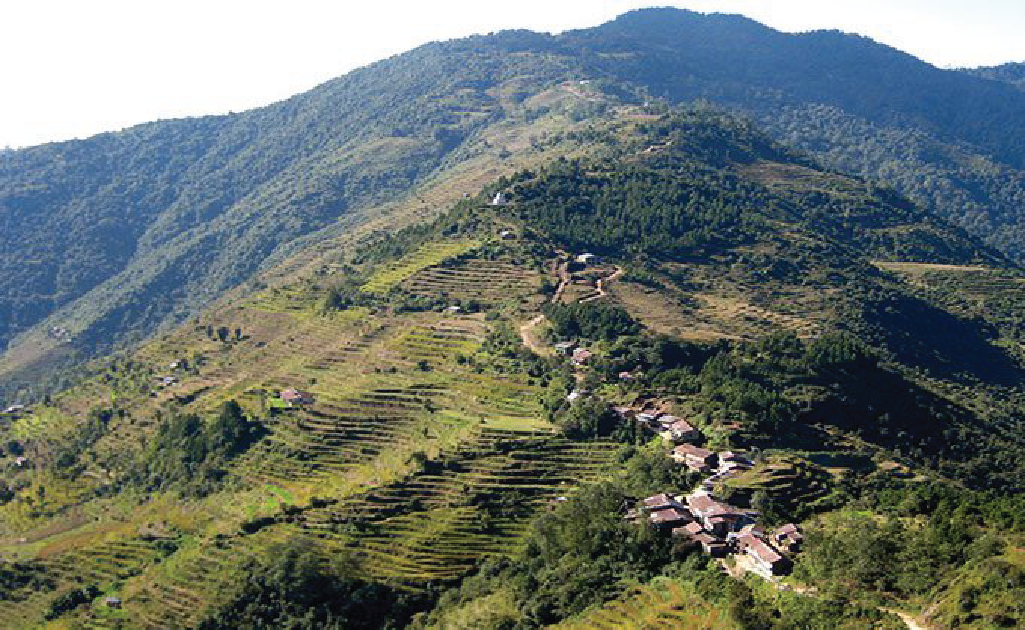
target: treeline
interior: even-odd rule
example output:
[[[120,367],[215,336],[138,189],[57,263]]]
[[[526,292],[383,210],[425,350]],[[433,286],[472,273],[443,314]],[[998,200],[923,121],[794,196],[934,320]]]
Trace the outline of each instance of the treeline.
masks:
[[[979,624],[989,627],[1019,627],[1025,620],[1018,604],[1025,595],[1025,571],[1007,555],[1009,542],[1025,530],[1025,503],[1020,496],[995,495],[966,491],[946,482],[928,483],[890,482],[881,487],[862,487],[862,495],[843,510],[820,519],[806,529],[806,545],[794,572],[798,578],[834,595],[856,590],[883,600],[894,597],[906,600],[926,598],[941,602],[946,625]],[[957,593],[952,599],[947,591]]]

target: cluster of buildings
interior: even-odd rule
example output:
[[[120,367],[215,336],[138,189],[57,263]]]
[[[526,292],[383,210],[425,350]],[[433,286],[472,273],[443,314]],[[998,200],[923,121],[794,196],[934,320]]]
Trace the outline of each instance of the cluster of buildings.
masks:
[[[704,552],[714,557],[721,558],[734,554],[745,557],[751,570],[767,578],[788,573],[793,563],[787,555],[799,551],[803,537],[798,525],[788,524],[769,534],[757,522],[759,512],[731,505],[713,494],[715,484],[752,467],[754,462],[734,451],[716,452],[696,445],[702,438],[701,432],[685,419],[660,411],[615,407],[616,412],[623,418],[637,422],[659,435],[673,447],[668,456],[693,472],[710,473],[693,493],[678,496],[662,493],[642,499],[636,508],[628,510],[625,518],[632,521],[645,519],[657,528],[668,530],[674,538],[700,546]]]
[[[719,499],[703,488],[688,495],[673,496],[664,492],[641,500],[637,508],[627,510],[626,519],[633,521],[645,519],[657,528],[669,531],[674,538],[686,543],[700,546],[703,551],[713,557],[722,558],[735,554],[746,558],[748,568],[766,578],[787,574],[793,565],[788,555],[799,551],[804,537],[796,524],[787,524],[769,534],[757,522],[758,512],[736,507]]]

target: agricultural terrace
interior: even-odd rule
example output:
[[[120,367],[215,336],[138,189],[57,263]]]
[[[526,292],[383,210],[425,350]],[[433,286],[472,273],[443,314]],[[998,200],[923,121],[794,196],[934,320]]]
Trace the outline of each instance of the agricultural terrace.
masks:
[[[480,240],[458,240],[425,244],[413,252],[388,265],[376,272],[362,288],[364,292],[379,294],[386,293],[394,287],[405,281],[418,272],[441,263],[446,260],[470,252],[480,246],[484,242]]]
[[[0,617],[34,625],[56,607],[71,606],[70,618],[84,627],[113,627],[124,621],[146,628],[190,627],[212,608],[230,599],[238,574],[250,560],[259,561],[281,542],[298,537],[328,560],[341,552],[352,555],[363,577],[416,590],[462,576],[486,556],[517,553],[531,518],[584,482],[601,479],[614,471],[621,447],[610,440],[575,441],[560,436],[544,418],[542,382],[507,366],[496,370],[483,345],[501,318],[446,310],[396,312],[371,305],[332,310],[322,308],[326,288],[306,279],[227,304],[109,365],[93,378],[7,427],[3,436],[36,448],[57,448],[86,421],[87,410],[115,405],[116,413],[106,414],[83,473],[72,482],[46,477],[41,469],[26,472],[35,480],[3,512],[8,539],[0,547],[0,554],[19,557],[51,578],[51,586],[0,602]],[[93,492],[120,477],[119,464],[144,449],[162,418],[189,413],[208,418],[230,399],[239,402],[246,416],[260,423],[259,440],[226,463],[224,488],[208,495],[164,504],[162,496],[94,500]],[[540,276],[532,266],[509,257],[486,260],[468,256],[482,241],[464,240],[424,245],[394,263],[375,270],[362,287],[375,296],[397,288],[407,294],[477,300],[482,305],[538,295]],[[44,484],[52,515],[67,514],[61,521],[42,516],[26,497]],[[300,388],[313,398],[309,403],[290,407],[277,396],[286,388]],[[178,519],[160,536],[139,538],[153,523]],[[124,607],[112,610],[101,603],[105,596],[121,597]],[[88,601],[72,602],[71,590],[84,588]],[[29,539],[21,543],[15,534],[39,525]],[[95,525],[117,522],[117,536]]]

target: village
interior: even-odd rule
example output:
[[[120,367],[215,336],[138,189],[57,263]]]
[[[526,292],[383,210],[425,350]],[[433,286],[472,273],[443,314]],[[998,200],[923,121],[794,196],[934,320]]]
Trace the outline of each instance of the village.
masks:
[[[693,472],[708,474],[690,494],[664,492],[642,499],[635,508],[627,509],[624,519],[634,522],[645,519],[655,527],[666,532],[685,545],[699,546],[704,552],[719,560],[736,555],[737,567],[769,579],[789,573],[792,564],[791,555],[799,551],[803,536],[798,526],[789,522],[770,533],[758,521],[760,515],[757,511],[732,505],[713,494],[715,486],[730,477],[752,468],[755,463],[735,451],[715,452],[696,445],[704,436],[685,419],[659,411],[619,406],[614,409],[623,420],[637,422],[646,429],[657,434],[674,448],[667,455]]]
[[[623,422],[635,422],[647,432],[658,435],[670,449],[666,456],[693,472],[708,475],[690,493],[665,492],[644,498],[634,507],[625,509],[624,519],[635,523],[644,519],[679,542],[681,548],[699,546],[703,552],[721,561],[733,556],[740,571],[749,571],[770,580],[789,573],[792,566],[792,556],[800,550],[804,535],[796,524],[788,523],[771,532],[757,522],[761,515],[755,510],[732,505],[714,494],[716,485],[753,467],[755,462],[741,454],[730,450],[717,452],[699,446],[704,440],[702,433],[687,420],[669,413],[648,402],[637,407],[617,406],[612,408]],[[552,344],[556,355],[565,357],[575,369],[577,382],[583,381],[583,371],[596,357],[592,351],[571,340]],[[585,267],[603,263],[595,254],[583,253],[570,258],[579,266]],[[577,387],[565,399],[571,405],[591,396],[593,392]],[[620,382],[630,382],[638,376],[631,371],[622,371],[616,376]],[[505,203],[499,194],[491,204]]]

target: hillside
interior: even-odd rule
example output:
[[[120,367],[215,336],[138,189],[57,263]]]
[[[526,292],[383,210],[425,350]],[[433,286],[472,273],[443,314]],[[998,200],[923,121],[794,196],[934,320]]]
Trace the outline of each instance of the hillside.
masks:
[[[998,80],[1007,82],[1020,88],[1025,90],[1025,62],[1013,62],[995,66],[964,69],[963,71],[970,74],[988,79]]]
[[[7,355],[8,370],[44,363],[75,350],[90,354],[129,345],[152,333],[160,325],[181,320],[231,288],[311,242],[343,233],[381,216],[383,203],[408,200],[417,186],[467,162],[486,169],[529,152],[545,130],[543,124],[530,126],[531,107],[522,99],[543,92],[574,73],[563,60],[528,50],[515,33],[477,41],[472,47],[460,42],[430,45],[353,72],[312,91],[262,109],[233,115],[153,123],[80,141],[44,145],[9,153],[0,165],[0,219],[6,244],[0,266],[0,347],[17,338]],[[531,127],[517,135],[506,128]]]
[[[892,608],[982,627],[993,618],[1015,622],[1016,585],[987,587],[972,600],[958,599],[958,583],[985,585],[1016,571],[1022,524],[1018,500],[990,493],[1020,486],[1021,323],[1013,314],[1023,276],[1006,258],[884,188],[828,170],[756,132],[748,123],[703,109],[661,116],[626,107],[614,117],[551,137],[549,158],[457,195],[438,217],[398,230],[326,241],[259,278],[266,288],[230,299],[129,354],[88,365],[79,385],[4,417],[0,554],[5,558],[0,616],[13,626],[118,627],[500,627],[613,623],[625,613],[638,621],[680,618],[721,627],[900,627]],[[647,526],[624,522],[621,508],[655,492],[686,491],[701,479],[670,460],[660,439],[612,413],[608,405],[661,406],[695,423],[709,448],[739,450],[759,459],[751,473],[727,483],[759,508],[767,524],[800,521],[809,536],[785,590],[752,575],[734,580],[707,557]],[[880,544],[906,560],[894,565],[867,553],[847,583],[851,554]],[[577,366],[559,354],[556,343],[571,339],[594,354]],[[850,531],[861,532],[849,552],[843,549]],[[894,527],[912,528],[916,536],[893,536]],[[601,257],[575,262],[585,250]]]
[[[1005,80],[1013,70],[974,73],[942,70],[864,38],[830,31],[787,35],[738,16],[704,15],[673,9],[633,11],[605,25],[555,36],[517,31],[431,44],[358,70],[291,99],[256,110],[224,116],[157,122],[80,141],[52,144],[6,153],[0,163],[0,218],[6,245],[0,259],[0,346],[9,346],[0,365],[0,384],[9,403],[28,398],[54,367],[132,344],[195,313],[236,286],[251,292],[247,280],[319,241],[362,230],[389,229],[411,221],[410,211],[433,213],[456,198],[449,195],[426,207],[416,202],[419,192],[472,167],[491,177],[529,163],[546,134],[600,116],[623,103],[711,101],[751,116],[775,137],[809,152],[824,166],[881,181],[1010,255],[1021,258],[1025,95]]]

